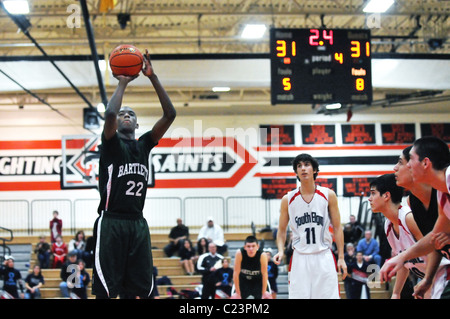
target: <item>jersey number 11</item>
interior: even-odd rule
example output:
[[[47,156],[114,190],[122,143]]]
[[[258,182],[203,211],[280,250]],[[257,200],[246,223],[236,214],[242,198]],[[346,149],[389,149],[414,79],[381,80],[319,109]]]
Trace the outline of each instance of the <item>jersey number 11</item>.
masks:
[[[315,234],[315,227],[310,227],[312,228],[306,228],[305,230],[306,234],[306,238],[307,244],[311,244],[311,240],[313,245],[314,244],[316,243]]]

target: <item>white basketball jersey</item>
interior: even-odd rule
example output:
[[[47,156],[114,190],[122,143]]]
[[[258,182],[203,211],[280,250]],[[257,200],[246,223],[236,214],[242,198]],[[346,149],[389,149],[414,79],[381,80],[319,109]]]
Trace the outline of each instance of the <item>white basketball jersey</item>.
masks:
[[[450,172],[450,168],[449,166],[446,170],[445,176],[446,180],[446,185],[448,192],[449,193],[444,193],[440,191],[437,191],[437,194],[438,202],[447,218],[450,220]]]
[[[401,206],[398,213],[399,227],[399,232],[398,237],[394,231],[393,225],[389,219],[386,219],[385,224],[385,230],[386,236],[390,245],[392,249],[392,256],[398,255],[398,254],[412,246],[416,241],[413,236],[407,225],[406,220],[407,214],[412,213],[410,207],[406,206]],[[425,262],[427,257],[419,257],[405,262],[404,266],[417,275],[418,277],[423,278],[425,274],[426,266]]]
[[[332,235],[329,229],[330,219],[328,209],[328,188],[316,186],[316,190],[312,199],[308,204],[303,198],[299,188],[288,192],[288,202],[289,224],[291,230],[293,234],[292,244],[293,248],[300,253],[310,254],[319,252],[331,248],[332,242]]]

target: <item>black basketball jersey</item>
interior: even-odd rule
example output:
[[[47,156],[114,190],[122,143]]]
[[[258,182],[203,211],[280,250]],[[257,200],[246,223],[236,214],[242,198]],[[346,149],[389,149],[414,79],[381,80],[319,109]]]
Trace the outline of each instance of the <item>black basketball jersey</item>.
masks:
[[[261,253],[262,253],[259,249],[254,257],[249,257],[245,249],[241,248],[242,259],[241,264],[241,270],[239,275],[240,279],[240,282],[244,281],[250,281],[255,282],[257,281],[262,282],[261,263]]]
[[[149,155],[152,148],[156,145],[151,138],[151,130],[143,135],[137,140],[128,140],[119,138],[117,133],[109,140],[105,139],[102,132],[102,143],[99,147],[100,151],[99,172],[99,189],[101,200],[98,210],[99,215],[102,211],[109,211],[117,213],[136,214],[142,214],[145,201],[149,175]]]
[[[436,195],[436,191],[433,187],[432,189],[428,211],[421,201],[416,197],[412,194],[409,195],[410,206],[415,220],[421,232],[424,236],[430,232],[434,227],[434,225],[438,217],[438,204],[436,199],[437,193]]]

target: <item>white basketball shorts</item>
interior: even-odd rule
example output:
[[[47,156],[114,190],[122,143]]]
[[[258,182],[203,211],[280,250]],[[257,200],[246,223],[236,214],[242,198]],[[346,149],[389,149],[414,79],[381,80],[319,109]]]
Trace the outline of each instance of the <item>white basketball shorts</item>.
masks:
[[[300,254],[294,249],[292,257],[288,276],[289,284],[289,299],[340,299],[338,278],[335,259],[331,250],[329,249],[313,254]]]

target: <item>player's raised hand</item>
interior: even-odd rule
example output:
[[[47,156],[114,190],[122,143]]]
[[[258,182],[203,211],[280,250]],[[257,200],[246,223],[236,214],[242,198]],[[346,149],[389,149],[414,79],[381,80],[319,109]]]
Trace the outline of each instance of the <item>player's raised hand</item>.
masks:
[[[118,75],[113,73],[113,76],[122,83],[128,83],[132,81],[139,76],[139,73],[133,76],[122,75]]]
[[[142,72],[145,76],[149,77],[153,75],[154,73],[154,71],[151,63],[150,56],[147,49],[145,49],[145,54],[143,55],[144,59],[144,68],[143,66]]]

